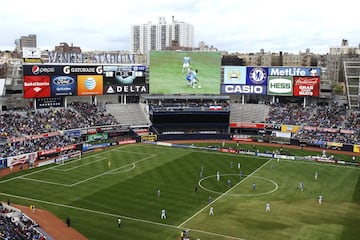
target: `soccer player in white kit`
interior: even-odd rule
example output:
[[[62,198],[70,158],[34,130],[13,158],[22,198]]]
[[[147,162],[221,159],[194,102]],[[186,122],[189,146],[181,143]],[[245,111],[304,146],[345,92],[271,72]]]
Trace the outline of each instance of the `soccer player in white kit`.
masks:
[[[209,215],[214,215],[213,208],[213,206],[211,206],[209,211]]]
[[[304,184],[301,182],[299,182],[299,187],[302,192],[304,189]]]
[[[166,211],[167,210],[163,209],[161,211],[161,219],[166,219]]]
[[[321,204],[323,199],[323,197],[324,196],[320,195],[318,200],[319,204]]]
[[[266,212],[270,212],[270,203],[268,201],[266,204]]]

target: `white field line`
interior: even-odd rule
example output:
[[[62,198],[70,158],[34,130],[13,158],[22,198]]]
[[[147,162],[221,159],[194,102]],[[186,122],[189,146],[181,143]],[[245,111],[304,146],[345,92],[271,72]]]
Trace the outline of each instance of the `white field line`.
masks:
[[[55,185],[67,187],[72,187],[91,180],[105,175],[108,174],[113,174],[117,171],[124,168],[125,167],[133,165],[135,168],[135,164],[146,160],[155,156],[157,155],[153,154],[141,153],[129,151],[125,151],[123,152],[127,152],[142,155],[147,155],[147,157],[141,159],[131,163],[122,166],[105,172],[86,179],[76,182],[72,184],[66,184],[55,182],[42,180],[31,178],[27,178],[26,176],[32,175],[40,172],[52,170],[63,171],[70,171],[68,170],[61,170],[55,169],[61,166],[55,166],[48,168],[42,169],[38,171],[36,171],[20,176],[2,181],[0,181],[0,183],[8,182],[12,180],[19,179],[23,179],[29,181],[40,182],[42,183]],[[75,169],[79,167],[88,165],[93,163],[93,160],[92,162],[84,164],[69,169],[71,170]],[[98,160],[94,162],[106,160],[108,158],[103,157]],[[113,149],[110,151],[122,151],[121,149]],[[85,158],[90,158],[94,156],[100,154],[93,154],[95,155],[88,156]],[[77,160],[75,161],[81,161],[81,159]],[[118,172],[122,172],[124,171],[120,171]],[[70,161],[69,164],[71,163]]]
[[[138,163],[146,160],[155,156],[157,155],[154,154],[139,160],[132,163],[130,163],[121,167],[113,169],[114,170],[107,171],[103,173],[96,175],[90,178],[85,179],[81,181],[79,181],[73,184],[69,185],[71,187],[75,186],[80,184],[91,180],[108,174],[111,172],[115,171],[124,167],[125,166],[126,166]]]
[[[60,169],[65,165],[75,163],[73,162],[77,161],[75,162],[80,161],[82,160],[77,160],[65,163],[66,164],[62,165],[55,166],[51,168],[53,170],[66,172],[69,171],[85,166],[90,165],[97,162],[107,160],[107,158],[105,157],[101,157],[97,160],[93,161],[76,166],[69,168]]]
[[[168,224],[141,219],[127,216],[120,215],[89,209],[74,206],[63,204],[52,202],[42,200],[31,198],[15,195],[3,193],[0,192],[0,195],[3,195],[9,197],[21,199],[30,201],[35,202],[37,202],[60,207],[78,210],[80,211],[92,213],[100,215],[108,216],[116,218],[116,219],[120,217],[120,218],[130,220],[132,221],[155,225],[163,227],[178,229],[183,229],[178,226]],[[191,229],[191,231],[196,232],[202,233],[215,236],[220,236],[228,239],[239,240],[244,240],[246,239],[225,235],[211,232],[194,229]]]
[[[213,200],[211,204],[219,200],[223,197],[227,195],[231,190],[235,188],[244,181],[248,178],[255,174],[255,173],[261,169],[271,161],[273,159],[270,159],[250,174],[246,176],[246,177],[236,184],[231,188],[222,194],[214,200]],[[203,211],[208,208],[208,205],[207,205],[201,209],[178,226],[180,228],[185,224],[188,222]]]

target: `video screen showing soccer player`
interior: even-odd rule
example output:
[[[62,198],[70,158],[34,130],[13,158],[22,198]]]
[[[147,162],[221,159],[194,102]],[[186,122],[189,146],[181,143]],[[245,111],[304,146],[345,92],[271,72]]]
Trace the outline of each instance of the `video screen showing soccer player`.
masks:
[[[150,94],[220,94],[221,68],[221,52],[199,52],[177,51],[151,51],[150,53],[149,76]]]

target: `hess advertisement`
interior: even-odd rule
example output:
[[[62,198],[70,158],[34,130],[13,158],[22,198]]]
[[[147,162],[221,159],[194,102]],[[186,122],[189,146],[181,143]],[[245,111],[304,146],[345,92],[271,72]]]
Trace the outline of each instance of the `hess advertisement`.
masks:
[[[269,76],[268,80],[268,84],[267,93],[269,95],[288,96],[292,96],[293,92],[293,77],[289,76],[278,76],[280,77],[274,76]]]

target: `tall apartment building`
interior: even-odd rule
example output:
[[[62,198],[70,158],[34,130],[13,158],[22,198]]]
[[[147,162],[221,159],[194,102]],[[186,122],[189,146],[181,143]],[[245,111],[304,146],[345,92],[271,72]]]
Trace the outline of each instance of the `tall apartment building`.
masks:
[[[344,39],[343,39],[340,46],[338,46],[330,47],[330,51],[326,58],[327,67],[329,70],[328,75],[329,73],[329,78],[330,78],[335,82],[344,82],[344,72],[343,59],[346,58],[358,58],[360,55],[360,46],[349,46],[348,40]]]
[[[131,28],[130,53],[138,53],[147,54],[149,51],[154,50],[158,51],[168,49],[175,45],[176,46],[181,49],[190,49],[194,48],[194,28],[192,24],[178,21],[176,22],[173,15],[171,23],[166,23],[165,17],[159,17],[159,22],[156,24],[149,22],[145,24],[136,25],[132,25]]]
[[[37,38],[35,34],[30,34],[27,36],[21,36],[20,39],[15,40],[16,49],[14,50],[17,52],[21,52],[24,47],[32,48],[36,48],[37,46]]]

